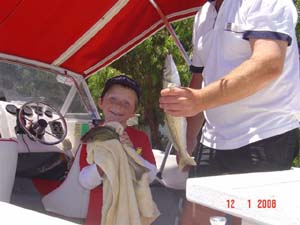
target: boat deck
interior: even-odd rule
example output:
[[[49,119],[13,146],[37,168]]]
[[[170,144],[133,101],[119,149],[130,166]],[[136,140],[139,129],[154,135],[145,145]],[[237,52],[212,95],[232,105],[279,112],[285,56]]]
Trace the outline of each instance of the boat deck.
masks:
[[[161,213],[160,217],[152,225],[177,225],[179,217],[179,209],[182,201],[182,197],[184,197],[185,193],[184,191],[167,188],[157,183],[152,185],[151,186],[152,194],[155,201]],[[76,224],[85,224],[83,219],[70,218],[52,214],[44,210],[44,208],[41,202],[41,196],[32,183],[31,179],[23,178],[16,178],[13,191],[11,198],[11,203],[14,205],[19,206],[23,208],[28,209],[48,215],[57,217],[65,220],[70,221]]]

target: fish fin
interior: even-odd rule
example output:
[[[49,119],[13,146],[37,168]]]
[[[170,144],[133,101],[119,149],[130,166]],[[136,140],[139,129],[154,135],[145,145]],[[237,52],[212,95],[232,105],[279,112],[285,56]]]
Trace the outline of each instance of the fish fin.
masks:
[[[184,167],[188,165],[192,166],[196,166],[197,164],[194,159],[193,157],[189,156],[185,157],[182,157],[180,158],[178,166],[180,171],[182,171]]]

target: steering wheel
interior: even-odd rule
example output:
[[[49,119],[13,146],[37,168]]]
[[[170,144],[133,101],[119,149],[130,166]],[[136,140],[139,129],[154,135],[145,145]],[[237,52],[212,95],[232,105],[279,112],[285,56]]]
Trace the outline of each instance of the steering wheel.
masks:
[[[59,143],[63,141],[67,134],[67,127],[66,122],[62,114],[53,106],[44,102],[38,101],[31,101],[26,103],[19,109],[18,118],[19,123],[21,128],[23,129],[30,139],[34,140],[46,145],[54,145]]]

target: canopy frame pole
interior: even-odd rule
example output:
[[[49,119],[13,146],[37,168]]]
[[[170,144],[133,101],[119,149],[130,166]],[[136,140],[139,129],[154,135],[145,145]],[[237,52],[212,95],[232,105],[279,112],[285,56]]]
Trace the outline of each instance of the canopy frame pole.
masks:
[[[162,11],[156,3],[155,0],[149,0],[149,1],[156,10],[164,23],[167,29],[173,38],[175,43],[179,49],[184,59],[188,65],[189,66],[191,65],[191,61],[186,51],[179,40],[173,28],[166,17]]]
[[[165,149],[165,152],[164,157],[161,164],[160,168],[157,174],[156,173],[156,177],[160,179],[161,180],[163,179],[162,175],[164,170],[167,159],[170,154],[171,151],[173,147],[173,144],[169,141]]]

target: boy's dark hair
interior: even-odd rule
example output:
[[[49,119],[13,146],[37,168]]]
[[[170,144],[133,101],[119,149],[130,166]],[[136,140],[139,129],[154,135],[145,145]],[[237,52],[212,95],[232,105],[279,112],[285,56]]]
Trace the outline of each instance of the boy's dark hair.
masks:
[[[100,97],[103,98],[106,93],[114,84],[120,85],[131,89],[136,93],[138,101],[139,104],[140,98],[140,90],[139,86],[136,81],[129,77],[125,75],[120,75],[113,77],[107,80],[105,84],[105,85]]]

